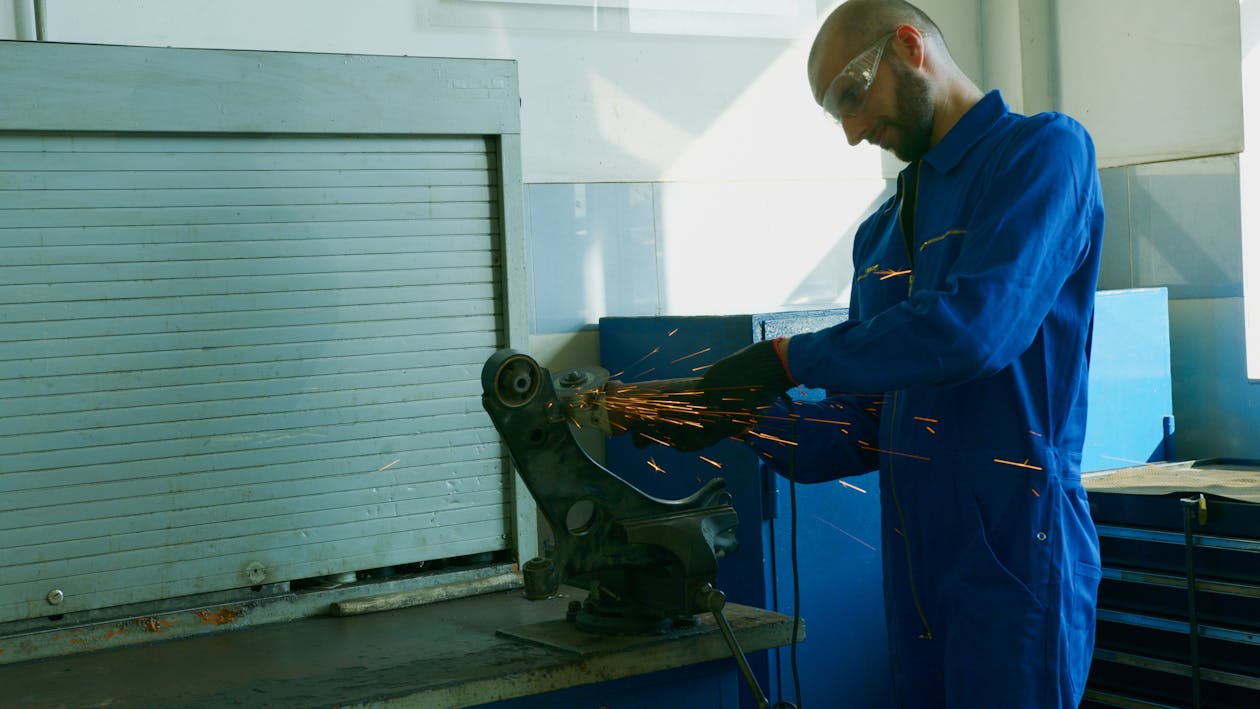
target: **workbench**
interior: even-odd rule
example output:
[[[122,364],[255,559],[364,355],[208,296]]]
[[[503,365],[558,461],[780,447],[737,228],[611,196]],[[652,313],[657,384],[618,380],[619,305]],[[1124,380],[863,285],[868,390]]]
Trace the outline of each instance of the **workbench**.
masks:
[[[580,631],[564,619],[569,601],[585,597],[585,591],[565,587],[561,596],[531,603],[517,589],[385,612],[343,617],[326,616],[106,651],[0,666],[0,706],[27,709],[85,707],[221,708],[231,706],[303,708],[308,707],[466,707],[491,703],[499,707],[578,707],[687,706],[697,709],[737,707],[741,676],[711,615],[699,616],[697,624],[661,635],[597,636]],[[793,622],[789,616],[729,603],[724,612],[745,652],[750,653],[789,643]]]

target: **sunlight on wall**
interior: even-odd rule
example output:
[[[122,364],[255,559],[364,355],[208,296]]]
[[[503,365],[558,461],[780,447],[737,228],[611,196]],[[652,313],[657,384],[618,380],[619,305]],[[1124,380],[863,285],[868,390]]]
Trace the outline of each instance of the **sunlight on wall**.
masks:
[[[792,46],[750,83],[746,91],[693,140],[666,171],[666,180],[709,179],[707,184],[679,184],[667,190],[657,206],[660,227],[665,236],[661,263],[666,304],[672,312],[735,313],[785,307],[848,306],[853,231],[884,190],[880,151],[872,146],[849,147],[841,129],[830,122],[813,103],[805,73],[806,55],[814,32],[811,27],[807,39]],[[796,156],[798,181],[722,183],[722,175],[740,175],[744,162],[772,162],[784,155]]]
[[[665,234],[662,257],[663,277],[667,311],[680,314],[720,314],[757,312],[785,307],[847,307],[851,266],[852,231],[885,186],[882,180],[852,181],[845,183],[820,183],[805,185],[776,185],[768,183],[709,184],[698,183],[678,185],[657,203],[658,219]]]
[[[644,164],[658,164],[664,155],[672,154],[684,148],[693,140],[693,136],[662,111],[654,108],[648,103],[625,90],[615,81],[600,74],[597,69],[593,68],[587,72],[593,117],[599,129],[609,143],[617,144],[627,155]],[[626,125],[633,125],[636,131],[648,136],[652,136],[652,140],[632,141],[618,140],[618,135],[624,135]]]
[[[648,104],[592,68],[590,91],[599,131],[611,140],[628,125],[656,139],[638,144],[622,142],[623,150],[640,162],[669,160],[655,189],[656,233],[664,311],[675,314],[755,312],[790,307],[847,306],[852,232],[885,190],[880,152],[872,146],[848,147],[841,129],[827,120],[812,102],[804,70],[806,53],[814,31],[812,27],[756,76],[748,77],[746,88],[694,135],[669,118],[668,109]],[[756,165],[792,165],[791,178],[749,169]]]
[[[808,50],[813,36],[812,28],[784,51],[758,75],[747,77],[747,88],[706,126],[702,134],[696,135],[665,171],[664,180],[722,179],[726,176],[748,174],[747,164],[783,162],[787,156],[795,167],[793,179],[871,178],[880,176],[881,161],[879,148],[865,144],[855,148],[849,146],[842,130],[824,115],[811,96],[805,69]]]

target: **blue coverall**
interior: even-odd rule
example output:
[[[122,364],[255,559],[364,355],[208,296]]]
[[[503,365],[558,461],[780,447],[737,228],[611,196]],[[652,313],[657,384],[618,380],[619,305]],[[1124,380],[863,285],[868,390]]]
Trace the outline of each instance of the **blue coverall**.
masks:
[[[1063,114],[1015,115],[996,91],[984,96],[924,157],[901,172],[896,193],[862,225],[856,235],[849,321],[789,340],[788,367],[796,382],[828,391],[828,399],[791,405],[792,423],[783,403],[760,423],[759,431],[799,442],[794,455],[761,437],[748,440],[783,475],[792,457],[797,481],[812,483],[880,470],[884,589],[896,703],[907,708],[964,707],[1076,707],[1082,697],[1092,653],[1100,567],[1097,538],[1079,476],[1086,414],[1087,371],[1104,213],[1092,141],[1081,125]],[[907,191],[918,187],[913,213]]]

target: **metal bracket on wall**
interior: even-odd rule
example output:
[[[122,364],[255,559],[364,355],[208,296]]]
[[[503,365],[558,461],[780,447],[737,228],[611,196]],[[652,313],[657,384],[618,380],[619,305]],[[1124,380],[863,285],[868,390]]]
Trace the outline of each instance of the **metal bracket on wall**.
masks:
[[[1164,455],[1163,460],[1172,461],[1175,457],[1175,416],[1171,415],[1163,416],[1163,451]]]

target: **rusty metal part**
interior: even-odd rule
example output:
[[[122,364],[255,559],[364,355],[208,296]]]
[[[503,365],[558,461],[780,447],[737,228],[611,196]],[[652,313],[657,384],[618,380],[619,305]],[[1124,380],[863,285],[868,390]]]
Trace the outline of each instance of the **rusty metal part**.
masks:
[[[660,632],[678,624],[692,624],[697,613],[708,610],[701,602],[700,591],[715,582],[718,558],[737,549],[735,530],[738,520],[723,479],[715,478],[687,499],[663,500],[650,497],[590,459],[575,440],[570,425],[574,406],[587,405],[595,409],[607,375],[589,371],[552,375],[526,354],[502,349],[487,360],[482,372],[483,404],[501,435],[523,480],[554,533],[554,545],[545,555],[522,565],[528,597],[539,598],[554,594],[562,582],[588,590],[588,597],[571,613],[578,627],[595,632],[618,633]]]
[[[608,372],[600,368],[585,368],[565,371],[554,377],[554,387],[557,398],[566,408],[571,421],[578,426],[592,426],[597,428],[607,436],[614,434],[609,420],[606,402],[606,385],[608,381]]]

